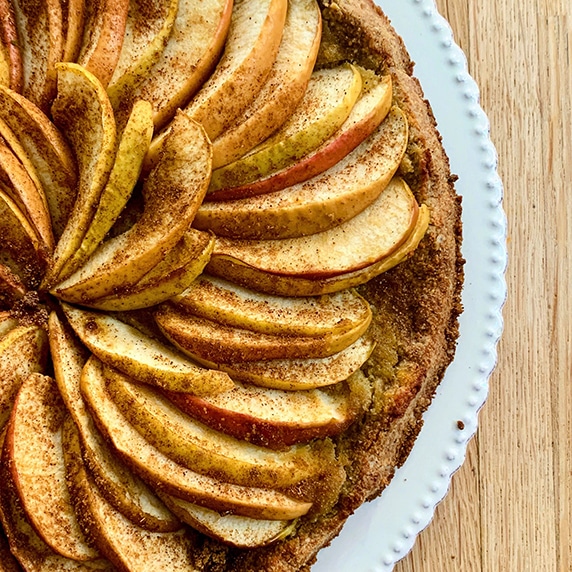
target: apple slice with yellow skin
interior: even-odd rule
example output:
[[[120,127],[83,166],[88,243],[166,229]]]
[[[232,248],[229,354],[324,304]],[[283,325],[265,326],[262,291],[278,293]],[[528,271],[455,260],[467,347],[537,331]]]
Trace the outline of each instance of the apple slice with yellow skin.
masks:
[[[362,80],[359,71],[353,66],[344,64],[335,68],[330,68],[314,71],[311,76],[303,98],[279,129],[256,147],[244,154],[237,151],[236,156],[226,157],[219,152],[219,157],[214,156],[213,165],[214,169],[210,187],[214,190],[224,187],[249,182],[296,161],[318,146],[338,130],[350,113],[361,92]],[[216,140],[212,149],[216,150]]]
[[[0,311],[0,339],[10,331],[14,329],[18,324],[18,319],[14,318],[10,310]]]
[[[47,0],[40,2],[33,0],[13,0],[13,5],[23,69],[23,79],[22,94],[46,113],[56,90],[56,78],[55,65],[62,59],[63,49],[62,14],[60,0]]]
[[[133,522],[148,530],[159,532],[174,531],[180,529],[180,522],[164,505],[156,495],[114,455],[96,427],[92,418],[85,405],[80,389],[81,372],[89,354],[68,326],[53,311],[49,318],[49,339],[55,377],[60,393],[80,436],[84,461],[109,502],[118,510]]]
[[[160,161],[143,183],[142,193],[145,202],[143,213],[134,225],[125,232],[103,243],[93,254],[87,263],[66,280],[51,290],[57,296],[69,301],[83,303],[114,293],[118,289],[126,288],[135,284],[149,271],[158,264],[183,236],[188,229],[205,195],[211,170],[211,144],[201,126],[180,112],[173,122],[170,133],[165,139]]]
[[[354,291],[349,290],[329,296],[304,298],[288,298],[262,294],[256,291],[243,288],[225,280],[203,274],[192,283],[189,288],[171,300],[174,304],[195,315],[225,324],[265,333],[306,336],[333,336],[346,333],[357,328],[361,329],[364,323],[369,323],[371,319],[371,309],[367,301]]]
[[[198,366],[167,346],[143,334],[135,328],[124,323],[109,315],[86,311],[66,304],[61,304],[66,316],[76,334],[89,349],[104,362],[114,367],[137,380],[167,389],[200,394],[218,393],[229,389],[234,385],[227,374],[206,369]]]
[[[59,281],[68,277],[84,263],[103,240],[105,236],[124,209],[139,178],[145,154],[150,144],[153,132],[152,112],[151,105],[144,101],[138,101],[133,107],[130,117],[120,139],[113,166],[108,179],[101,193],[95,212],[87,230],[78,248],[64,264],[57,277]]]
[[[375,132],[352,152],[327,171],[303,183],[270,193],[232,201],[206,203],[201,206],[193,224],[196,228],[213,230],[218,236],[226,236],[236,239],[283,239],[320,233],[349,221],[376,200],[390,181],[400,165],[408,143],[408,129],[406,117],[398,108],[394,108]]]
[[[324,358],[290,359],[269,359],[229,363],[216,363],[196,357],[195,360],[207,367],[227,372],[234,380],[272,389],[291,390],[310,390],[330,386],[345,380],[355,373],[369,358],[375,345],[374,341],[368,336],[363,336],[347,348],[331,356]]]
[[[267,333],[231,326],[189,314],[170,304],[164,304],[155,313],[155,319],[164,335],[178,348],[193,359],[206,360],[213,363],[222,363],[279,359],[291,359],[327,357],[344,349],[353,343],[367,330],[370,320],[364,320],[348,331],[308,336]]]
[[[212,269],[212,261],[216,262],[214,274],[232,279],[231,275],[225,276],[225,263],[240,264],[270,274],[281,276],[294,276],[317,280],[359,270],[377,262],[395,252],[411,233],[417,221],[419,209],[415,198],[406,183],[401,178],[394,178],[371,205],[350,220],[332,229],[308,236],[276,240],[236,240],[225,238],[217,238],[216,246],[207,269]]]
[[[387,75],[380,78],[368,76],[364,70],[360,70],[364,79],[364,91],[344,123],[332,136],[314,150],[289,166],[249,183],[225,187],[223,182],[216,182],[212,180],[207,195],[207,201],[229,200],[239,199],[277,191],[307,180],[334,166],[374,132],[390,110],[392,97],[391,77]],[[223,188],[217,189],[220,184]]]
[[[217,430],[260,446],[276,449],[321,438],[340,434],[350,425],[363,410],[363,404],[345,383],[339,383],[328,389],[318,389],[303,391],[287,391],[237,383],[232,390],[214,396],[198,397],[187,394],[171,392],[166,393],[167,398],[188,415]]]
[[[183,292],[202,272],[209,260],[215,244],[215,239],[214,235],[195,230],[190,228],[176,246],[166,254],[165,258],[153,268],[134,285],[120,292],[94,300],[87,305],[97,309],[111,311],[121,311],[148,308],[159,304]]]
[[[177,109],[185,106],[189,100],[200,88],[215,66],[223,49],[230,24],[233,4],[232,0],[211,0],[201,3],[191,0],[179,0],[177,15],[170,38],[160,58],[150,70],[144,79],[136,85],[125,84],[120,99],[124,102],[116,111],[120,117],[125,113],[124,107],[133,99],[142,98],[152,103],[154,112],[154,121],[157,129],[164,127],[174,116]],[[154,150],[161,146],[159,140],[152,145]],[[202,23],[199,27],[195,24],[198,20]]]
[[[15,397],[23,382],[31,373],[43,373],[47,360],[47,336],[44,330],[36,326],[29,326],[19,325],[7,332],[0,340],[0,429],[4,427],[10,414]]]
[[[112,77],[107,87],[108,93],[114,109],[118,109],[127,94],[137,87],[146,77],[155,63],[159,60],[171,37],[178,11],[179,0],[157,0],[153,2],[130,2],[124,39],[120,55]]]
[[[306,514],[311,509],[312,503],[295,499],[277,490],[237,485],[197,473],[175,462],[150,444],[129,422],[106,390],[106,381],[102,370],[103,364],[93,357],[88,360],[82,372],[81,385],[82,393],[100,429],[113,445],[117,454],[147,481],[153,483],[158,490],[214,510],[258,518],[280,520],[290,520]]]
[[[112,506],[107,501],[82,460],[80,442],[73,423],[68,422],[64,425],[65,459],[70,490],[73,496],[79,520],[100,551],[121,571],[128,572],[132,570],[148,570],[150,565],[157,570],[190,570],[194,569],[193,558],[193,538],[182,528],[174,532],[151,532],[143,529],[129,520]]]
[[[236,160],[267,138],[289,118],[303,97],[310,79],[317,55],[321,37],[321,14],[316,0],[295,0],[289,2],[281,43],[273,66],[265,83],[255,99],[213,143],[213,169]]]
[[[62,61],[67,62],[73,62],[77,60],[83,39],[83,35],[85,12],[85,4],[84,0],[61,0],[62,18],[62,22],[64,41]]]
[[[75,158],[66,140],[49,118],[32,103],[14,91],[0,86],[0,117],[17,137],[35,171],[44,191],[48,203],[55,237],[59,238],[72,210],[75,199],[77,176]]]
[[[17,29],[15,19],[14,9],[10,0],[0,0],[0,39],[4,55],[8,69],[6,70],[7,80],[6,86],[17,92],[21,91],[23,83],[23,65]]]
[[[428,228],[430,220],[430,211],[426,205],[421,205],[414,229],[403,243],[393,252],[379,261],[358,270],[322,278],[272,274],[244,264],[224,260],[212,259],[208,266],[209,271],[215,274],[220,274],[247,287],[256,287],[259,291],[282,296],[317,296],[340,291],[347,288],[353,288],[363,284],[412,256]]]
[[[295,445],[279,451],[275,451],[239,440],[214,430],[185,414],[158,391],[150,387],[135,383],[121,373],[104,366],[104,373],[111,398],[129,421],[152,445],[170,458],[196,472],[243,486],[285,488],[309,479],[315,480],[331,465],[335,464],[333,448],[326,442],[317,441],[309,445]]]
[[[77,62],[98,78],[102,85],[107,86],[112,77],[119,58],[125,35],[129,4],[129,0],[99,0],[95,1],[85,1],[85,9],[84,32]]]
[[[294,530],[296,523],[291,521],[269,520],[256,519],[234,515],[225,515],[169,495],[163,495],[164,500],[183,521],[200,532],[225,544],[244,549],[262,547],[287,536]]]
[[[78,523],[67,486],[61,435],[62,424],[67,414],[54,380],[47,376],[38,373],[29,375],[23,383],[16,397],[7,427],[3,461],[8,463],[15,488],[28,518],[42,539],[56,552],[62,556],[79,561],[95,560],[100,554],[86,538]]]
[[[48,205],[42,189],[37,186],[34,180],[29,174],[25,167],[4,140],[0,140],[0,178],[4,181],[3,190],[8,193],[27,218],[41,239],[45,250],[50,254],[54,248],[54,239],[52,231]]]
[[[281,40],[288,4],[287,0],[255,0],[251,2],[235,2],[230,26],[224,52],[219,63],[211,76],[185,109],[190,117],[203,125],[211,141],[220,135],[232,122],[254,99],[264,84],[276,57]]]
[[[83,67],[73,63],[61,63],[57,65],[58,75],[58,95],[52,107],[52,113],[55,123],[69,140],[77,158],[79,175],[79,186],[73,209],[55,249],[52,264],[44,281],[44,285],[50,285],[57,279],[69,259],[78,249],[96,212],[102,192],[107,182],[115,161],[117,136],[113,111],[105,90],[97,78]]]
[[[2,248],[0,252],[0,263],[4,264],[17,276],[21,278],[27,288],[35,289],[39,287],[41,278],[45,271],[49,254],[45,245],[20,209],[5,191],[4,185],[0,182],[0,231],[2,238]]]

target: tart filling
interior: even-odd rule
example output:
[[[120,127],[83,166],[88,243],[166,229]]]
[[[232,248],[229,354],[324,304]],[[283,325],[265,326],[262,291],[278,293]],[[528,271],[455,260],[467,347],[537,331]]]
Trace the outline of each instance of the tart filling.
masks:
[[[2,47],[5,85],[0,85],[0,219],[5,239],[0,254],[0,420],[2,431],[0,517],[7,540],[0,551],[9,551],[24,569],[131,570],[303,570],[358,506],[379,494],[407,455],[421,426],[421,418],[454,352],[462,275],[460,206],[439,137],[402,42],[380,10],[370,3],[299,0],[208,0],[207,5],[181,0],[167,3],[46,3],[46,15],[32,30],[25,3],[8,3]],[[6,41],[10,35],[20,38],[20,46]],[[33,49],[50,45],[40,58]]]

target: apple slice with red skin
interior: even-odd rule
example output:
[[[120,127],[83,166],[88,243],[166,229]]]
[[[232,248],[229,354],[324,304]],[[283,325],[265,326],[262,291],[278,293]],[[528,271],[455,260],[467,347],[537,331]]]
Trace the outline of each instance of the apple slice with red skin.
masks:
[[[332,336],[348,332],[371,320],[371,309],[369,303],[355,291],[348,290],[332,295],[318,297],[301,297],[291,298],[261,294],[257,291],[244,288],[222,279],[203,274],[199,277],[181,294],[172,298],[171,302],[191,314],[228,325],[265,333],[306,336]]]
[[[34,168],[48,202],[55,237],[59,238],[73,208],[76,195],[77,172],[75,158],[66,139],[47,116],[31,102],[11,89],[0,86],[0,117],[16,136]]]
[[[62,13],[60,0],[45,0],[41,2],[34,0],[12,0],[18,36],[18,43],[21,53],[23,72],[22,94],[46,113],[49,109],[49,105],[55,94],[56,84],[56,77],[55,66],[63,57],[63,36]]]
[[[179,349],[193,358],[216,363],[243,362],[274,359],[319,358],[330,356],[346,348],[356,341],[367,329],[371,319],[366,319],[358,323],[351,330],[326,334],[309,336],[276,334],[254,331],[221,323],[192,315],[170,304],[164,304],[155,313],[155,319],[164,335]]]
[[[280,46],[273,66],[264,85],[252,103],[213,142],[213,169],[236,160],[262,142],[284,123],[295,112],[307,89],[317,56],[321,38],[321,13],[316,0],[290,0]]]
[[[392,93],[390,75],[374,80],[365,76],[364,81],[367,90],[355,104],[349,116],[340,129],[316,149],[289,166],[249,183],[234,186],[212,180],[206,197],[207,201],[222,201],[246,198],[280,190],[308,180],[332,167],[350,153],[373,133],[389,112]]]
[[[320,438],[337,435],[344,431],[357,417],[363,411],[362,392],[353,392],[348,384],[341,382],[327,389],[318,389],[303,391],[286,391],[241,384],[237,383],[232,390],[214,396],[201,398],[187,394],[172,392],[165,392],[168,399],[184,412],[217,430],[261,446],[278,449],[298,443],[308,442],[315,438]]]
[[[359,339],[347,348],[331,356],[324,358],[290,359],[266,359],[258,361],[251,361],[228,363],[214,363],[195,356],[196,361],[207,367],[226,372],[235,380],[263,387],[286,390],[310,390],[330,386],[347,379],[360,369],[372,353],[375,343],[369,336],[365,335]]]
[[[62,18],[62,31],[65,39],[63,49],[62,61],[67,62],[72,62],[77,60],[81,47],[83,35],[85,12],[85,0],[61,0]]]
[[[277,191],[257,196],[231,201],[206,203],[201,206],[193,223],[196,228],[212,230],[218,236],[236,239],[258,240],[291,238],[320,233],[349,221],[377,199],[388,184],[399,167],[408,143],[408,127],[406,117],[399,108],[394,107],[376,131],[365,141],[330,169],[306,182]]]
[[[81,382],[82,395],[93,414],[99,428],[113,446],[116,453],[137,473],[147,481],[152,483],[156,489],[214,510],[258,518],[281,520],[290,520],[306,514],[312,508],[312,503],[296,499],[277,490],[231,484],[193,471],[175,462],[155,448],[130,424],[106,390],[106,382],[103,373],[103,364],[96,359],[90,358],[83,370]]]
[[[129,7],[129,0],[91,0],[85,2],[85,15],[84,32],[77,62],[96,76],[103,85],[107,86],[113,74],[119,58],[125,35],[126,25]]]
[[[281,276],[291,276],[317,280],[356,271],[371,265],[392,254],[410,235],[417,221],[419,209],[415,198],[406,183],[401,178],[395,178],[372,204],[347,222],[323,232],[301,237],[276,240],[235,240],[222,237],[218,238],[207,271],[225,277],[225,267],[234,264],[246,266],[263,273]]]
[[[8,80],[7,87],[17,92],[21,91],[23,83],[23,65],[15,19],[14,10],[11,0],[0,0],[0,40],[2,43],[2,48],[5,52],[8,68]]]

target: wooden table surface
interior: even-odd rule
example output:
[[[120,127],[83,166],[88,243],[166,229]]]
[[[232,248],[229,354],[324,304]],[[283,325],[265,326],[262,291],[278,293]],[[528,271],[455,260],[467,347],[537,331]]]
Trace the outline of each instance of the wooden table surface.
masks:
[[[491,136],[499,154],[499,172],[505,188],[504,204],[509,226],[508,299],[504,309],[505,331],[499,347],[499,363],[491,379],[489,398],[480,414],[479,431],[469,446],[466,462],[453,479],[450,493],[437,509],[433,523],[420,535],[412,552],[396,566],[396,572],[548,572],[572,570],[572,267],[571,263],[572,219],[572,0],[436,0],[440,12],[450,21],[457,42],[467,54],[470,72],[481,88],[481,103],[491,121]]]

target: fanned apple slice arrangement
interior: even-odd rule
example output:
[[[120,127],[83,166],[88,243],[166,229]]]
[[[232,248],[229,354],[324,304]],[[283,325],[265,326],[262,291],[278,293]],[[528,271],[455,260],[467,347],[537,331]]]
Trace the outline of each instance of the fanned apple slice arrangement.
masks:
[[[374,349],[371,307],[355,288],[411,256],[428,228],[429,213],[397,174],[408,145],[408,120],[392,101],[392,81],[349,63],[324,67],[316,66],[322,34],[321,12],[315,0],[224,0],[151,2],[54,0],[40,4],[17,0],[0,2],[2,21],[0,64],[0,303],[0,426],[3,438],[0,516],[12,553],[26,570],[195,570],[192,554],[197,532],[239,548],[258,548],[295,533],[299,519],[314,518],[334,506],[344,482],[343,460],[336,456],[335,438],[357,421],[369,405],[372,389],[361,370]]]

